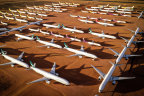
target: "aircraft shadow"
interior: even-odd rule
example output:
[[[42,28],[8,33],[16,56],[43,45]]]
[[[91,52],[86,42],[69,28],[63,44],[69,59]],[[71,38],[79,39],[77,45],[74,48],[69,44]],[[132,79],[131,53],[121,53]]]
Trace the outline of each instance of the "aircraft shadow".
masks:
[[[62,77],[69,81],[70,82],[71,82],[77,85],[86,85],[84,86],[96,85],[100,83],[97,79],[94,78],[84,74],[83,74],[79,72],[83,69],[88,69],[83,67],[85,66],[83,64],[80,68],[70,69],[66,69],[67,65],[63,66],[55,71],[57,72],[61,75],[59,76]]]
[[[4,43],[8,41],[13,41],[15,39],[12,39],[16,37],[15,36],[14,34],[9,34],[11,35],[4,36],[0,36],[0,42]]]

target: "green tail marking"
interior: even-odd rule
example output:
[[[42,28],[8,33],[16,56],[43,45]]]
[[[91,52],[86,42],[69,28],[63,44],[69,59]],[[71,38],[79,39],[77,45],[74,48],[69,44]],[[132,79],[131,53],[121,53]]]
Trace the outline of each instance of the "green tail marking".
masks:
[[[41,40],[40,39],[37,35],[36,38],[37,40]]]
[[[91,34],[92,32],[91,28],[90,27],[89,30]]]
[[[34,67],[35,67],[32,62],[31,60],[30,62],[31,66]]]
[[[68,47],[64,41],[64,44],[67,49]]]
[[[34,34],[33,33],[32,38],[34,38]]]

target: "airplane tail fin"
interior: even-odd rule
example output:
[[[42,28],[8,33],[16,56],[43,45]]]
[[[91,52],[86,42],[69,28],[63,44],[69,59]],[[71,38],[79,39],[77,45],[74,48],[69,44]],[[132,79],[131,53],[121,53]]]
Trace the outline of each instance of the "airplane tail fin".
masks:
[[[3,55],[7,54],[7,52],[2,50],[1,48],[1,54]]]
[[[64,42],[65,49],[66,48],[68,48],[67,44]]]
[[[62,23],[62,28],[67,28],[63,25]]]
[[[54,38],[52,38],[51,43],[54,43]]]
[[[83,37],[83,42],[87,42],[86,41]]]
[[[34,38],[34,34],[30,37]]]
[[[90,27],[89,29],[89,33],[92,33],[92,31]]]
[[[81,47],[80,51],[84,51],[84,46],[82,44]]]
[[[40,40],[41,39],[37,36],[36,35],[36,40]]]
[[[56,75],[58,74],[55,72],[56,66],[56,62],[54,62],[53,67],[51,69],[50,73]]]
[[[61,28],[60,24],[58,24],[58,28]]]
[[[17,59],[21,61],[23,61],[23,58],[22,60],[24,53],[25,52],[22,52]]]
[[[33,64],[31,60],[30,63],[33,68],[35,68],[36,63]]]

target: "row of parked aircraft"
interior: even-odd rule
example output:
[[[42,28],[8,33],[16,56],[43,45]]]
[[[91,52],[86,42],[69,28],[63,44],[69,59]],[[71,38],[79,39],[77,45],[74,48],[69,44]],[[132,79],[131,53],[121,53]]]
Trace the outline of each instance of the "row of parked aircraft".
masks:
[[[102,77],[103,79],[103,80],[99,87],[99,90],[97,91],[102,92],[106,85],[108,81],[112,81],[113,86],[115,83],[116,85],[116,81],[121,80],[129,79],[133,79],[136,77],[113,77],[112,75],[117,65],[118,66],[122,64],[118,64],[123,57],[127,59],[130,57],[135,56],[143,56],[141,55],[125,55],[125,53],[127,49],[128,47],[129,49],[129,47],[132,43],[134,39],[139,32],[139,27],[138,27],[135,32],[135,33],[127,43],[126,47],[125,45],[122,51],[120,52],[122,53],[119,53],[110,48],[109,49],[113,51],[115,54],[116,57],[117,55],[117,60],[116,58],[115,63],[109,62],[113,65],[112,66],[108,72],[109,73],[105,74],[98,69],[92,65],[91,66],[97,71],[100,76],[99,77],[99,81]]]

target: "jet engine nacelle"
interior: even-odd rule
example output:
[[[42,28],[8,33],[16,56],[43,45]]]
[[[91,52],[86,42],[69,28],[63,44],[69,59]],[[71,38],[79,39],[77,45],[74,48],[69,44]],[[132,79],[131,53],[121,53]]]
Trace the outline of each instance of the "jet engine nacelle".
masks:
[[[101,80],[103,78],[100,76],[99,75],[98,80]]]
[[[116,81],[114,81],[113,80],[112,85],[115,85],[116,83]]]

